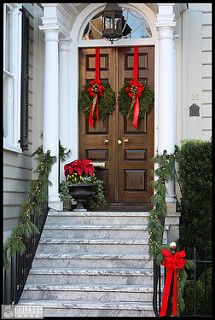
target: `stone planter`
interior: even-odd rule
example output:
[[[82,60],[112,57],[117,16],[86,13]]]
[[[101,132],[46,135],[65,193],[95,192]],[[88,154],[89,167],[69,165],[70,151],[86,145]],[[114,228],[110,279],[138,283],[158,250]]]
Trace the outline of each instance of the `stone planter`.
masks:
[[[68,185],[70,195],[77,201],[77,205],[75,209],[72,210],[74,211],[87,211],[87,209],[85,209],[83,204],[88,198],[93,196],[94,193],[96,188],[96,184],[84,184],[79,183],[79,184]]]

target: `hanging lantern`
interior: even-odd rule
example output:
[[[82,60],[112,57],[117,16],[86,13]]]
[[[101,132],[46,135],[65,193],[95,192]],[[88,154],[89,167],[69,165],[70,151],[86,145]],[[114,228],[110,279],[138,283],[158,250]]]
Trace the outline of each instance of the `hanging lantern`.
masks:
[[[112,44],[114,40],[120,39],[122,36],[122,27],[123,29],[122,22],[123,15],[122,13],[122,9],[115,3],[108,3],[105,8],[103,12],[103,27],[102,36],[107,39],[111,41]]]

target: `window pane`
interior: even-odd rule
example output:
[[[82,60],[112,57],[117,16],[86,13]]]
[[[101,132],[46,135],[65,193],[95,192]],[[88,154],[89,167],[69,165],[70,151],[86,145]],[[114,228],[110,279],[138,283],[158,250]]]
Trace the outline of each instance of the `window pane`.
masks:
[[[8,71],[12,70],[11,69],[11,42],[12,38],[11,33],[12,32],[11,19],[12,13],[9,7],[7,5],[6,8],[5,25],[6,30],[5,31],[5,53],[4,51],[5,59],[5,69]]]
[[[122,8],[123,10],[123,37],[121,38],[147,38],[152,36],[150,28],[148,22],[139,14],[135,11],[131,9],[126,8]],[[82,40],[98,39],[102,39],[102,30],[103,26],[102,19],[102,12],[101,12],[95,16],[88,24],[84,32]],[[105,20],[106,24],[111,23],[112,23],[112,19],[110,23],[107,19]],[[111,26],[107,25],[106,28]]]
[[[3,84],[3,135],[4,137],[8,137],[9,135],[9,125],[12,125],[11,121],[12,113],[13,94],[13,78],[9,77],[6,75],[4,75]]]

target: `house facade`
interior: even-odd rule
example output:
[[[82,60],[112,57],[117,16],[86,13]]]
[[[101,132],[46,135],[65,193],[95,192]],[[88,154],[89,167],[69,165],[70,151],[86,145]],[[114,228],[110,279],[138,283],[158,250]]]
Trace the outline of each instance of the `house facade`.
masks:
[[[79,63],[86,63],[80,56],[87,50],[92,54],[95,47],[100,47],[101,55],[104,50],[106,57],[115,49],[120,53],[126,47],[128,57],[134,46],[153,48],[153,52],[147,53],[147,58],[152,60],[151,70],[153,77],[150,84],[154,91],[154,101],[152,131],[148,144],[152,146],[151,156],[166,150],[172,153],[175,144],[179,145],[183,139],[190,138],[208,140],[211,136],[211,30],[211,3],[197,4],[160,3],[156,4],[128,3],[123,6],[125,14],[130,14],[133,31],[138,21],[147,26],[150,34],[141,38],[138,32],[111,43],[95,32],[96,26],[90,27],[95,34],[93,39],[84,37],[85,29],[105,7],[105,3],[79,4],[27,4],[4,4],[4,137],[3,160],[4,204],[4,233],[6,238],[15,224],[20,205],[25,199],[29,181],[33,178],[33,169],[34,165],[31,155],[42,143],[45,151],[49,149],[53,155],[58,155],[58,142],[71,151],[71,160],[78,159],[80,155],[80,149],[85,147],[79,139],[85,133],[80,131],[78,97],[86,76]],[[63,164],[61,166],[59,178],[58,161],[53,167],[50,177],[52,184],[49,195],[50,207],[58,209],[62,208],[58,192],[58,181],[64,179]],[[22,21],[23,11],[24,7],[28,23],[28,59],[23,62],[23,52],[22,41],[24,25]],[[113,132],[101,132],[102,143],[111,136],[113,146],[122,135],[127,138],[126,133]],[[94,150],[97,146],[91,146],[90,156],[105,160],[104,143],[96,156]],[[127,176],[122,183],[128,183],[128,189],[133,178],[137,179],[134,166],[133,171],[126,171]],[[28,74],[28,90],[23,89],[24,73]],[[169,202],[174,195],[174,185],[169,187]],[[117,65],[123,62],[115,61],[110,57],[108,63]],[[120,149],[113,149],[111,156],[115,158]],[[122,174],[110,169],[110,175]],[[131,158],[136,156],[132,152],[126,151]],[[86,150],[81,152],[82,157],[87,157]],[[140,151],[140,158],[144,159],[144,151]],[[139,143],[137,150],[145,150]],[[93,77],[93,72],[88,71],[88,77]],[[143,175],[139,182],[145,184]],[[113,69],[108,76],[113,77]],[[191,111],[197,107],[196,113]],[[118,83],[116,89],[121,89]],[[146,57],[146,52],[141,53]],[[142,174],[139,170],[137,175]]]
[[[49,207],[54,210],[63,211],[63,205],[59,197],[59,182],[65,179],[63,167],[64,163],[59,163],[59,141],[66,148],[71,150],[71,155],[67,162],[80,158],[90,158],[95,163],[103,163],[104,169],[99,168],[98,173],[103,180],[112,205],[111,210],[122,211],[127,206],[143,206],[142,211],[150,210],[150,198],[153,192],[150,186],[152,165],[150,159],[157,154],[162,154],[164,150],[172,154],[175,145],[180,145],[182,140],[189,139],[211,140],[212,94],[212,3],[119,3],[127,23],[132,31],[113,43],[102,37],[101,15],[107,3],[4,3],[4,24],[3,107],[4,122],[3,153],[3,228],[4,240],[9,236],[12,229],[16,224],[21,203],[26,199],[29,183],[34,177],[35,163],[31,155],[42,143],[44,151],[50,150],[52,155],[57,157],[57,161],[53,166],[49,178],[52,184],[49,188]],[[140,120],[137,130],[133,128],[130,120],[125,119],[119,112],[117,103],[114,111],[107,119],[96,124],[95,128],[90,128],[86,119],[79,106],[79,93],[86,81],[95,79],[95,48],[100,48],[100,79],[109,81],[117,96],[124,81],[133,79],[134,47],[138,47],[139,79],[146,81],[154,92],[154,103],[153,108],[144,120]],[[175,195],[177,187],[171,182],[167,184],[168,194],[166,199],[170,217],[169,223],[175,239],[179,221],[175,208]]]

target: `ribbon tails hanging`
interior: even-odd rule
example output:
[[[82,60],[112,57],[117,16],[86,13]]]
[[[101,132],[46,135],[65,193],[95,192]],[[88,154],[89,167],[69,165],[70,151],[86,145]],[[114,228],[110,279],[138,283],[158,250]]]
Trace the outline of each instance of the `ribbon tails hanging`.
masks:
[[[136,128],[137,128],[138,123],[138,119],[140,107],[139,102],[138,92],[135,92],[132,98],[132,100],[134,100],[134,108],[133,123],[133,127]],[[134,47],[134,71],[133,69],[134,77],[134,85],[135,87],[138,86],[138,64],[139,60],[138,51],[138,47]],[[132,102],[133,105],[133,101]]]
[[[101,85],[100,76],[100,48],[95,48],[95,80],[90,81],[90,88],[89,86],[87,90],[89,94],[89,95],[93,97],[93,99],[92,103],[90,107],[90,111],[89,118],[88,122],[90,127],[93,128],[94,113],[95,111],[96,121],[99,121],[99,109],[98,102],[99,96],[101,96],[104,94],[102,93],[105,89],[103,85]]]
[[[134,128],[137,128],[138,124],[138,120],[140,108],[139,98],[141,97],[143,90],[144,92],[144,87],[142,83],[138,83],[138,67],[139,69],[138,62],[139,62],[138,47],[134,47],[134,61],[133,76],[133,80],[131,81],[129,81],[129,85],[130,86],[126,87],[126,91],[129,97],[132,99],[130,108],[128,114],[128,118],[133,107],[134,108],[133,119],[133,120],[132,124]]]

